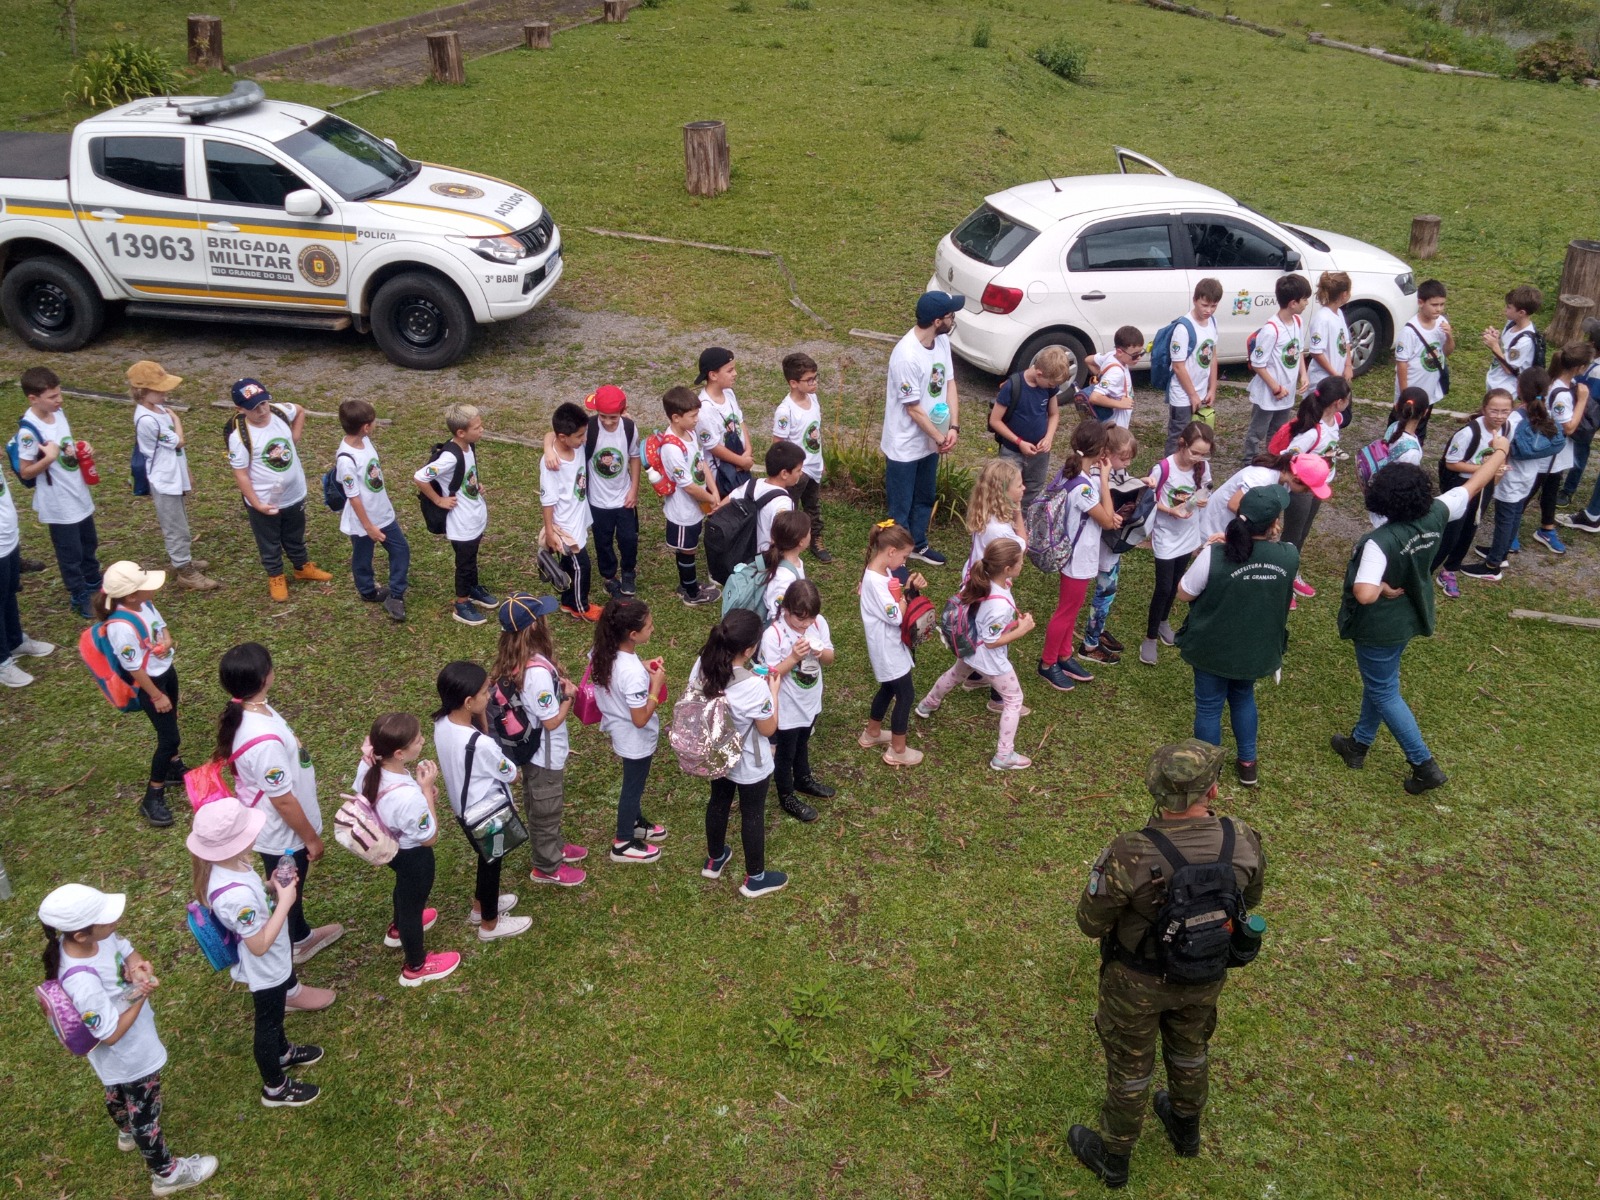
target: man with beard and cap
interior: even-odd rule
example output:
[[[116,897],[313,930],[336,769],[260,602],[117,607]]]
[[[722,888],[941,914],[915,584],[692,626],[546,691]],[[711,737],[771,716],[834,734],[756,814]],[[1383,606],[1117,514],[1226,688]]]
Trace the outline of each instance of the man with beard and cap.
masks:
[[[954,449],[959,433],[959,408],[949,336],[965,303],[963,295],[933,291],[922,294],[916,304],[916,325],[901,338],[891,354],[887,376],[886,401],[880,448],[885,458],[888,517],[911,533],[914,543],[910,558],[939,567],[948,560],[928,545],[928,530],[937,494],[937,479],[940,457]]]

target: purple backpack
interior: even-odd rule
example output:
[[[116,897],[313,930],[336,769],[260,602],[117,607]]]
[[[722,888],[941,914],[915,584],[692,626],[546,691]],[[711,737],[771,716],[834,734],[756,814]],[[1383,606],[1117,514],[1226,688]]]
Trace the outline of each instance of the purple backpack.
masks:
[[[76,1056],[86,1056],[98,1042],[93,1032],[88,1028],[62,985],[65,979],[76,973],[84,972],[93,973],[95,969],[85,964],[68,968],[58,979],[47,980],[35,987],[36,997],[54,1034],[63,1047]]]

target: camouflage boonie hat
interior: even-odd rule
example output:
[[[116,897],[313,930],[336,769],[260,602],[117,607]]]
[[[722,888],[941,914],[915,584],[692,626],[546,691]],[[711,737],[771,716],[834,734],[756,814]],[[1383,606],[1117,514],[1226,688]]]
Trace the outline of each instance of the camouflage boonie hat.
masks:
[[[1146,770],[1145,785],[1161,807],[1169,811],[1182,811],[1205,797],[1217,780],[1223,760],[1223,750],[1219,747],[1193,738],[1161,747],[1152,756]]]

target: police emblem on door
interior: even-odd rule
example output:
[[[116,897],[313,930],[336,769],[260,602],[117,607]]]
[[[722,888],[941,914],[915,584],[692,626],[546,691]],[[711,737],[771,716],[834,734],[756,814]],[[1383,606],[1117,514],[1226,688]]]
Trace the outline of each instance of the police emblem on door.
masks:
[[[329,287],[338,280],[340,273],[340,266],[337,258],[333,251],[320,245],[310,245],[299,254],[298,265],[300,275],[310,283],[318,287]]]
[[[438,183],[431,185],[429,190],[436,194],[450,198],[467,200],[480,198],[484,196],[484,192],[476,187],[468,184],[452,182],[448,183]]]

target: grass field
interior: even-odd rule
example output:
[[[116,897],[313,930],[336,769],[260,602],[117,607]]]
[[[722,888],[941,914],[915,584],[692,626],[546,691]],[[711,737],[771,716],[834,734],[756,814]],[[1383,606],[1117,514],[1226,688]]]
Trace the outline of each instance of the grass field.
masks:
[[[600,863],[582,890],[522,895],[534,934],[481,949],[464,923],[472,866],[460,839],[442,838],[432,948],[464,949],[467,962],[451,981],[415,992],[396,988],[397,955],[381,947],[389,877],[333,847],[311,883],[310,915],[351,927],[304,975],[343,993],[329,1013],[291,1018],[290,1037],[325,1044],[324,1101],[300,1114],[257,1107],[246,995],[207,972],[181,922],[188,867],[177,832],[147,832],[133,819],[150,732],[99,701],[69,646],[78,631],[53,580],[31,575],[21,603],[29,632],[63,644],[33,686],[0,702],[0,845],[18,897],[0,908],[2,1178],[26,1198],[143,1195],[138,1166],[116,1152],[90,1071],[56,1048],[25,991],[37,978],[37,898],[68,878],[131,893],[125,931],[164,977],[156,1011],[171,1053],[165,1126],[178,1151],[219,1153],[224,1172],[196,1196],[418,1197],[976,1197],[1005,1153],[1037,1169],[1048,1197],[1097,1192],[1064,1147],[1065,1125],[1094,1117],[1103,1077],[1092,1021],[1096,955],[1071,920],[1090,860],[1109,836],[1148,815],[1141,770],[1150,747],[1189,732],[1190,674],[1170,650],[1154,671],[1129,661],[1065,697],[1029,682],[1034,643],[1016,649],[1032,709],[1018,743],[1037,768],[1004,778],[987,771],[996,721],[965,693],[912,735],[928,762],[898,775],[853,745],[873,688],[853,604],[858,554],[876,506],[834,491],[827,512],[839,563],[816,571],[839,645],[815,760],[842,792],[813,827],[769,818],[769,859],[795,882],[760,904],[699,878],[701,790],[659,756],[649,811],[673,829],[661,866],[628,871]],[[550,204],[570,237],[569,298],[767,344],[817,335],[766,266],[683,251],[632,250],[582,234],[588,224],[781,250],[810,304],[836,325],[901,330],[940,235],[988,190],[1041,175],[1105,169],[1116,141],[1272,212],[1402,248],[1413,211],[1445,215],[1440,273],[1459,329],[1489,322],[1514,281],[1553,288],[1566,239],[1596,232],[1579,163],[1596,150],[1594,92],[1430,77],[1125,4],[1072,5],[1070,31],[1093,47],[1091,87],[1064,85],[1026,60],[1061,10],[1037,0],[974,8],[926,1],[812,7],[670,0],[615,27],[565,33],[550,53],[475,62],[467,89],[388,92],[343,110],[412,154],[523,180]],[[1174,1197],[1572,1197],[1593,1191],[1595,966],[1600,828],[1593,813],[1594,633],[1507,620],[1512,605],[1600,615],[1583,584],[1470,593],[1406,659],[1405,688],[1452,783],[1420,800],[1401,792],[1402,759],[1386,735],[1359,776],[1324,748],[1352,720],[1360,688],[1332,619],[1355,506],[1347,484],[1307,549],[1320,596],[1297,611],[1282,685],[1263,684],[1262,788],[1224,801],[1267,840],[1269,948],[1225,993],[1202,1158],[1179,1163],[1152,1128],[1135,1157],[1135,1194]],[[376,713],[431,710],[433,673],[452,657],[488,658],[493,634],[448,622],[448,552],[422,531],[403,481],[437,433],[436,397],[391,399],[380,446],[415,552],[411,623],[396,628],[351,595],[334,518],[314,510],[311,548],[337,581],[270,605],[215,440],[220,414],[191,413],[198,545],[227,590],[162,599],[180,648],[187,757],[201,758],[217,710],[216,657],[237,640],[264,640],[278,659],[277,701],[314,755],[329,805]],[[483,455],[492,512],[484,579],[494,590],[533,585],[534,452],[496,445]],[[113,555],[160,560],[151,510],[122,491],[128,411],[79,400],[68,411],[103,454],[102,539]],[[708,620],[674,601],[654,500],[647,499],[641,594],[659,603],[656,648],[680,688]],[[603,739],[576,732],[567,835],[598,849],[608,828],[618,775]],[[735,186],[715,203],[683,195],[678,125],[708,114],[729,120]],[[471,392],[481,371],[561,354],[501,337],[439,385]],[[1151,582],[1148,556],[1130,555],[1112,629],[1135,641]],[[535,388],[490,398],[498,427],[536,431],[552,399]],[[867,376],[824,396],[850,427],[871,428],[882,387]],[[360,387],[367,349],[329,355],[316,406]],[[1020,594],[1043,623],[1050,581],[1028,572]],[[307,434],[313,463],[324,467],[335,436],[324,421]],[[933,645],[920,654],[919,689],[947,665]],[[563,661],[580,659],[583,630],[558,627]],[[1224,408],[1224,459],[1236,457],[1237,406]],[[47,558],[45,541],[23,512],[27,550]],[[979,16],[993,25],[990,49],[969,45]],[[753,430],[769,427],[765,399],[749,403]],[[964,539],[948,527],[935,539],[956,557]],[[1458,378],[1475,379],[1482,357],[1467,351]],[[7,340],[0,374],[27,362]],[[582,349],[631,362],[631,346]],[[765,365],[747,392],[774,395]],[[767,1046],[775,1020],[796,1049]]]

